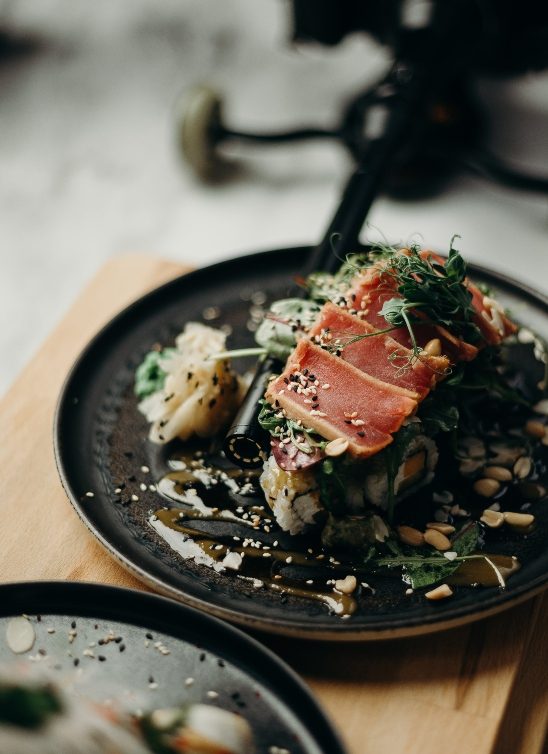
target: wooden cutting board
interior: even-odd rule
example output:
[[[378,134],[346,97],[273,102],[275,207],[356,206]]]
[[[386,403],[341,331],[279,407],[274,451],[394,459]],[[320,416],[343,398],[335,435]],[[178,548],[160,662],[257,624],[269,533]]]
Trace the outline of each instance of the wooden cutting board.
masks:
[[[543,751],[548,713],[548,597],[547,593],[495,617],[462,628],[413,639],[349,645],[319,644],[276,637],[260,637],[304,676],[337,727],[351,754],[538,754]],[[93,581],[135,588],[144,588],[103,551],[75,514],[64,493],[55,468],[52,445],[52,426],[55,402],[69,368],[90,337],[120,309],[146,291],[185,271],[179,264],[141,256],[115,258],[100,270],[0,403],[0,456],[3,484],[1,500],[2,522],[0,529],[0,581],[60,579]]]

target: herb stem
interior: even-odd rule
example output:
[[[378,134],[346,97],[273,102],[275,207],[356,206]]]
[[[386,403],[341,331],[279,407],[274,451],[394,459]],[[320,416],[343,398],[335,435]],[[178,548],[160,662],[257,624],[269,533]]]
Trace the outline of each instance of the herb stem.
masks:
[[[214,361],[223,360],[227,358],[234,358],[252,356],[256,357],[265,355],[269,352],[266,348],[260,347],[252,347],[248,348],[244,348],[226,351],[212,354],[208,356],[207,361]]]

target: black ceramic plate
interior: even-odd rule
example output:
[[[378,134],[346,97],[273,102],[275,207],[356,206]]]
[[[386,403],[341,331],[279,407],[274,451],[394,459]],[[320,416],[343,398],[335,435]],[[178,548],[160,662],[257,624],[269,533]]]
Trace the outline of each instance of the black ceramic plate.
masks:
[[[233,332],[228,345],[233,348],[252,344],[253,337],[248,327],[258,301],[280,298],[288,292],[289,282],[302,266],[306,248],[274,251],[233,259],[178,278],[138,300],[109,323],[88,346],[69,375],[60,399],[55,424],[55,444],[57,461],[63,484],[78,514],[107,550],[135,575],[158,591],[231,621],[257,629],[300,636],[339,639],[372,639],[422,633],[477,619],[507,607],[538,592],[548,581],[548,513],[546,504],[538,505],[536,531],[524,541],[518,553],[524,567],[509,580],[508,588],[460,589],[451,600],[428,604],[419,593],[407,597],[398,579],[386,579],[376,593],[364,595],[358,612],[346,621],[328,613],[325,605],[258,589],[239,579],[183,559],[154,532],[148,522],[149,515],[163,503],[148,486],[166,473],[166,450],[148,443],[146,421],[138,414],[132,388],[135,368],[154,343],[169,344],[188,321],[205,319],[212,326],[230,325]],[[488,284],[518,320],[548,340],[547,301],[534,292],[494,273],[471,266],[473,280]],[[127,483],[122,495],[113,493],[121,479]],[[140,499],[126,504],[134,493]]]
[[[73,683],[76,693],[101,703],[111,698],[131,712],[190,703],[214,704],[244,716],[252,728],[257,745],[257,754],[267,754],[275,746],[295,754],[345,754],[342,746],[317,704],[295,674],[273,654],[241,632],[209,616],[169,600],[140,592],[82,583],[39,582],[0,585],[0,666],[11,667],[27,663],[46,668],[63,683]],[[22,614],[28,615],[36,634],[34,645],[26,655],[13,655],[5,639],[9,619]],[[106,643],[99,642],[111,632],[117,639]]]

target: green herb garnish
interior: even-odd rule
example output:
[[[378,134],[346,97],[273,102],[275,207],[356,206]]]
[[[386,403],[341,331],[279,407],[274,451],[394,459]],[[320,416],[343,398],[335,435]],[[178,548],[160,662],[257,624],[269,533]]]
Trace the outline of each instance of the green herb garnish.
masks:
[[[63,706],[57,693],[50,685],[39,685],[32,687],[5,684],[0,686],[0,722],[28,729],[35,729],[45,724],[48,719],[63,710]]]
[[[163,388],[165,381],[167,375],[160,365],[160,361],[171,358],[176,352],[176,348],[167,348],[160,351],[151,351],[147,353],[140,365],[136,368],[135,379],[134,392],[140,400]]]
[[[471,522],[462,527],[452,540],[450,549],[458,555],[452,560],[447,559],[442,553],[436,554],[421,554],[419,550],[401,547],[397,542],[392,542],[392,546],[396,553],[392,556],[378,558],[374,561],[375,565],[391,568],[403,568],[406,579],[414,589],[427,586],[443,580],[452,575],[464,560],[480,558],[487,559],[486,556],[472,554],[478,548],[479,528],[476,522]]]
[[[381,268],[381,275],[394,279],[395,289],[402,299],[392,299],[386,302],[381,312],[390,324],[409,328],[412,342],[415,348],[415,340],[408,314],[411,309],[422,313],[425,322],[445,327],[466,341],[472,343],[477,342],[481,336],[479,329],[473,322],[476,312],[472,305],[472,295],[465,284],[466,272],[466,265],[460,254],[453,246],[455,235],[451,241],[448,259],[444,265],[430,258],[422,258],[418,246],[412,246],[406,254],[396,253],[388,257]]]
[[[294,420],[287,417],[281,409],[273,407],[268,401],[262,398],[259,402],[262,406],[258,419],[260,426],[267,431],[274,437],[280,440],[284,439],[288,437],[291,441],[298,449],[307,454],[311,454],[315,448],[323,449],[328,442],[323,438],[312,428],[305,427]]]

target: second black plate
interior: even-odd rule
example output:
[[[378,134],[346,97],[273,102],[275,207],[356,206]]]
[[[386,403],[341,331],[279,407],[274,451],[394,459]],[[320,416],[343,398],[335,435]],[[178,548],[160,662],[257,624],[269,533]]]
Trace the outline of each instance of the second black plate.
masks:
[[[344,754],[343,748],[317,704],[293,672],[270,652],[241,632],[217,620],[169,600],[140,592],[90,584],[59,582],[39,582],[0,585],[0,668],[18,666],[24,678],[29,665],[40,669],[76,694],[100,703],[110,700],[129,713],[196,703],[212,704],[242,715],[252,727],[258,754],[267,754],[277,748],[296,754]],[[33,647],[24,655],[14,655],[4,638],[10,618],[27,615],[36,635]]]

